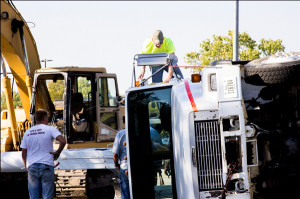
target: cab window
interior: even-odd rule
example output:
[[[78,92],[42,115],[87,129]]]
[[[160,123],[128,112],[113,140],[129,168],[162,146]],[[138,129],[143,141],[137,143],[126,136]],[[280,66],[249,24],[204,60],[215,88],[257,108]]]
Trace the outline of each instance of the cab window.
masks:
[[[99,103],[101,107],[115,107],[118,105],[117,102],[116,97],[117,99],[116,85],[115,80],[114,78],[110,78],[102,77],[104,78],[99,78]]]

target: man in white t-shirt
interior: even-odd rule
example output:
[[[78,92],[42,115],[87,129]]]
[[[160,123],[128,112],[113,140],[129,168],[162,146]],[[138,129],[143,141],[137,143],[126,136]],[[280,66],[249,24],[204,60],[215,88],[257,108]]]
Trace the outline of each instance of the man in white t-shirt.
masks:
[[[57,160],[66,143],[66,141],[61,134],[56,128],[52,126],[48,126],[48,112],[45,110],[37,110],[35,114],[35,118],[37,124],[25,132],[21,145],[22,151],[22,157],[26,170],[28,174],[28,187],[30,199],[38,199],[40,195],[40,188],[42,188],[42,195],[43,199],[53,199],[54,193],[54,160]],[[57,151],[53,152],[53,139],[56,139],[60,143]]]

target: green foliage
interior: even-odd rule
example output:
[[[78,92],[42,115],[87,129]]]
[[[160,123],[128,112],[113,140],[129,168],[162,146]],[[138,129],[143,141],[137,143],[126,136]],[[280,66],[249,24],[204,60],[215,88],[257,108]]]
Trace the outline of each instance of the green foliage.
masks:
[[[91,91],[91,81],[89,80],[85,77],[79,77],[78,80],[78,92],[82,93],[84,99],[87,99],[88,97],[88,95]]]
[[[51,80],[47,82],[48,90],[52,101],[59,100],[63,99],[63,95],[65,86],[64,80],[58,80],[55,82]]]
[[[233,32],[229,30],[227,36],[221,36],[213,35],[212,40],[208,39],[204,40],[200,43],[200,47],[199,51],[197,51],[186,53],[185,60],[186,63],[192,66],[208,66],[210,62],[217,60],[233,60]],[[273,41],[272,39],[266,40],[262,39],[260,45],[257,45],[256,41],[251,38],[247,32],[239,33],[239,60],[251,60],[258,59],[262,53],[267,56],[268,55],[283,51],[284,47],[281,40],[277,40]],[[192,70],[194,72],[198,71],[201,69],[197,68]]]
[[[282,44],[282,40],[278,39],[279,40],[270,40],[272,39],[265,40],[264,38],[260,40],[260,45],[259,43],[258,48],[264,56],[269,56],[275,54],[277,52],[284,52],[285,48]]]
[[[22,106],[21,98],[19,93],[15,91],[13,91],[13,98],[14,108],[19,107],[17,106]]]
[[[62,100],[64,92],[65,84],[64,80],[58,80],[55,82],[54,82],[51,80],[47,82],[48,90],[52,101],[58,100]],[[87,98],[88,97],[88,93],[91,92],[91,82],[89,79],[88,81],[86,77],[80,77],[77,79],[78,91],[79,92],[83,94],[83,98]]]
[[[22,104],[21,100],[20,95],[17,91],[13,91],[13,100],[14,108],[19,107],[17,106],[22,106]],[[1,95],[1,111],[5,109],[7,109],[7,102],[5,92],[2,92]]]
[[[47,82],[47,84],[48,90],[52,101],[59,100],[63,99],[64,90],[65,86],[64,80],[58,80],[55,82],[54,82],[51,80]],[[79,77],[78,80],[78,92],[80,92],[82,93],[84,98],[86,98],[88,97],[88,93],[91,92],[91,81],[86,79],[86,78]],[[13,98],[14,108],[16,108],[18,106],[22,106],[20,95],[18,92],[14,91],[13,92]],[[6,96],[4,92],[2,92],[1,95],[1,110],[7,109],[7,105]]]
[[[1,111],[5,109],[7,109],[7,107],[6,96],[4,92],[2,92],[1,95]]]

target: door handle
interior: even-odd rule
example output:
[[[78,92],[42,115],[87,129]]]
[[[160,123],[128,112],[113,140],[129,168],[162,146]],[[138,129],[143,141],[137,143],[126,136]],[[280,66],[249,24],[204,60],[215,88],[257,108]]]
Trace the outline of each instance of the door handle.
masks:
[[[193,166],[195,166],[196,168],[197,164],[196,151],[195,147],[193,145],[192,148],[192,160]]]

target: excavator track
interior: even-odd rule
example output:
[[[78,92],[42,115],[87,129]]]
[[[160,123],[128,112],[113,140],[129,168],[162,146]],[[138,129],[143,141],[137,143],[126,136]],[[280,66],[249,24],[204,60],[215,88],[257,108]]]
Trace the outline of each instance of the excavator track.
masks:
[[[87,170],[83,170],[79,169],[80,170],[55,170],[55,174],[56,196],[58,198],[63,198],[84,199],[88,198],[86,195],[86,178]]]
[[[89,198],[90,199],[109,199],[120,198],[120,184],[117,182],[118,174],[111,170],[107,169],[92,169],[90,170],[79,169],[75,170],[55,170],[56,198],[60,198],[85,199]]]

